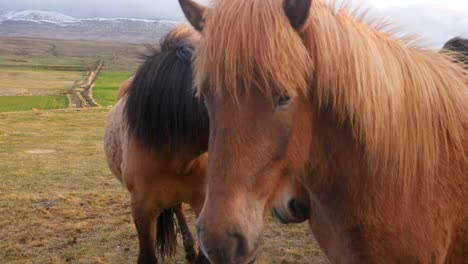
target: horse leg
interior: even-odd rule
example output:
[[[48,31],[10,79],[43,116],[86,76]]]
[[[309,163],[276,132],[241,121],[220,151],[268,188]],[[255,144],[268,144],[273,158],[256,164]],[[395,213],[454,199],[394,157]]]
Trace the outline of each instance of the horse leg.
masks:
[[[210,262],[209,261],[201,250],[200,248],[199,250],[199,254],[196,260],[195,264],[210,264]]]
[[[199,197],[201,198],[199,199],[193,200],[191,204],[192,207],[197,217],[198,217],[200,213],[203,206],[204,200],[204,195]],[[209,260],[206,257],[201,249],[202,248],[198,248],[198,255],[195,264],[210,264]]]
[[[197,258],[197,253],[195,247],[195,243],[194,238],[188,226],[187,222],[185,207],[182,203],[176,207],[174,207],[176,216],[178,221],[180,230],[182,234],[183,239],[183,243],[186,254],[186,260],[190,263],[194,264]]]
[[[196,264],[210,264],[210,263],[203,253],[199,247],[198,250],[198,256],[195,249],[195,241],[193,236],[187,224],[187,221],[185,213],[185,208],[181,205],[182,210],[180,211],[176,210],[176,214],[179,222],[179,226],[182,233],[183,238],[183,242],[186,253],[186,259],[189,263]]]
[[[193,236],[187,224],[187,220],[186,216],[185,207],[183,204],[180,204],[175,211],[179,224],[180,229],[183,237],[183,242],[186,253],[186,259],[189,263],[196,264],[210,264],[210,263],[199,247],[198,250],[198,256],[195,249],[195,241]]]
[[[132,195],[131,208],[134,221],[137,230],[139,241],[139,249],[138,264],[156,264],[158,263],[155,250],[156,236],[156,217],[157,213],[155,209],[145,204],[144,200],[138,199]]]

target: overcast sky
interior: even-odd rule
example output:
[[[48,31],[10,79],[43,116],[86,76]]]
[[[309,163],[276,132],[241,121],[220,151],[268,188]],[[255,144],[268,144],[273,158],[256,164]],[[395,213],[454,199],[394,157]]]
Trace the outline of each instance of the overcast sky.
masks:
[[[448,39],[456,35],[468,37],[468,0],[356,0],[352,2],[363,3],[368,6],[373,6],[375,13],[382,13],[392,18],[398,25],[402,25],[406,32],[421,34],[430,46],[439,46]],[[29,9],[58,11],[68,15],[81,18],[92,17],[116,17],[153,18],[179,20],[183,19],[177,0],[56,0],[0,0],[0,9],[7,10],[22,10]],[[200,0],[199,3],[207,3],[209,0]]]

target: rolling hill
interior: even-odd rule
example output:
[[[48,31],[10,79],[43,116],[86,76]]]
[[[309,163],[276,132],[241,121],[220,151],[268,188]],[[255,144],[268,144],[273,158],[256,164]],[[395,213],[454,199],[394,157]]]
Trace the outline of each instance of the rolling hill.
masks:
[[[20,12],[10,11],[0,11],[0,36],[20,36],[76,40],[94,40],[133,43],[153,42],[161,37],[171,29],[178,22],[163,20],[154,20],[123,18],[93,18],[81,19],[72,17],[61,13],[50,11],[25,10]]]

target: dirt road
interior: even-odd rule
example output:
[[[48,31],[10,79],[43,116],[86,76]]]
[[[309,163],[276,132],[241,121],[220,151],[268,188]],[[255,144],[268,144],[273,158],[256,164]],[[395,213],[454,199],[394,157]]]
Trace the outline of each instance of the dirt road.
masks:
[[[74,84],[72,88],[67,91],[67,95],[69,99],[69,107],[72,108],[95,107],[100,105],[92,98],[92,88],[94,87],[96,79],[100,72],[104,64],[103,60],[99,60],[96,64],[88,73],[88,74]]]

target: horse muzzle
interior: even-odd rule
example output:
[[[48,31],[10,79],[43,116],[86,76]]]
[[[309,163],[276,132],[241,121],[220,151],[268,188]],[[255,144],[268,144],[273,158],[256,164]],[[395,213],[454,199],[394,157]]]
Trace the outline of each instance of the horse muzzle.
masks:
[[[260,216],[259,221],[245,221],[245,219],[239,219],[239,221],[231,221],[237,217],[232,217],[224,221],[217,221],[221,217],[211,217],[207,218],[203,212],[197,221],[196,226],[197,236],[200,248],[208,259],[213,264],[252,264],[256,262],[256,258],[263,233],[263,220]]]

